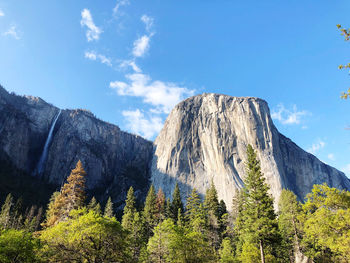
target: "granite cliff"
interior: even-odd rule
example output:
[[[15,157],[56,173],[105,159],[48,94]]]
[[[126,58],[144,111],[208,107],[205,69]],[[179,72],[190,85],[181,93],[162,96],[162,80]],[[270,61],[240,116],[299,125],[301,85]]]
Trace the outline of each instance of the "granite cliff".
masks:
[[[343,173],[323,163],[311,154],[304,151],[289,139],[279,133],[272,121],[267,103],[261,99],[248,97],[241,98],[215,94],[205,94],[192,97],[178,104],[172,111],[168,117],[161,132],[154,142],[155,151],[152,163],[152,181],[157,188],[161,187],[169,197],[177,181],[183,193],[187,195],[192,188],[196,188],[200,194],[204,195],[212,180],[218,191],[219,198],[224,200],[227,205],[231,207],[232,198],[236,191],[243,186],[245,175],[246,148],[249,143],[256,149],[261,163],[262,172],[271,188],[271,193],[277,201],[283,187],[291,190],[302,200],[312,188],[313,184],[318,184],[326,182],[329,186],[350,190],[350,181]]]
[[[103,203],[110,195],[118,208],[123,206],[127,190],[132,185],[140,201],[144,198],[151,182],[158,188],[162,188],[167,196],[171,195],[177,181],[185,197],[194,187],[203,195],[213,179],[220,197],[230,207],[233,194],[243,186],[245,172],[246,146],[250,144],[257,149],[263,172],[271,188],[271,192],[275,198],[279,197],[282,188],[292,189],[301,200],[311,189],[313,184],[326,182],[331,186],[350,190],[350,182],[343,173],[321,162],[314,156],[304,151],[287,138],[278,132],[271,119],[267,102],[257,98],[240,98],[214,94],[205,94],[192,97],[178,104],[169,115],[162,130],[154,143],[132,134],[122,131],[116,126],[97,119],[91,112],[84,110],[61,110],[37,97],[10,94],[0,86],[0,193],[25,190],[32,186],[28,196],[39,196],[43,191],[48,190],[47,199],[51,192],[61,186],[78,160],[82,161],[87,173],[87,187],[90,195],[94,195]]]
[[[117,126],[101,121],[88,111],[84,110],[62,110],[54,127],[42,173],[37,173],[37,166],[50,130],[60,110],[52,105],[47,103],[40,98],[28,96],[18,96],[14,94],[10,94],[0,86],[0,161],[8,163],[27,175],[41,180],[57,188],[63,183],[78,160],[82,161],[87,172],[86,184],[89,192],[103,202],[110,196],[118,206],[123,205],[127,189],[133,184],[137,195],[143,197],[148,189],[149,183],[149,164],[152,158],[153,147],[151,142],[144,139],[139,136],[130,134],[120,130]]]

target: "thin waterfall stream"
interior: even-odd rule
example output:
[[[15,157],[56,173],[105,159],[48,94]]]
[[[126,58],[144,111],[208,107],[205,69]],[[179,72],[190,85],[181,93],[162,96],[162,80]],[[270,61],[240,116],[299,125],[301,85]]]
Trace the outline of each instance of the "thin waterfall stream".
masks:
[[[61,109],[60,109],[53,122],[50,128],[48,136],[45,143],[43,151],[41,155],[35,171],[36,174],[41,175],[43,172],[44,167],[47,159],[48,151],[49,146],[52,139],[52,135],[57,121],[61,113]]]

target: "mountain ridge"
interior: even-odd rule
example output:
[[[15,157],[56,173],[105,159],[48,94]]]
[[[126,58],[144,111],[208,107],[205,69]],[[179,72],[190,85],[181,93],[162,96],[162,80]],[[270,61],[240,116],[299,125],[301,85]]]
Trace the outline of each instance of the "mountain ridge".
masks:
[[[248,141],[257,149],[263,170],[270,185],[272,194],[277,199],[282,188],[292,188],[301,200],[310,189],[313,183],[326,182],[333,186],[350,189],[350,182],[343,173],[323,163],[314,156],[304,151],[288,138],[278,132],[272,121],[267,101],[253,97],[233,97],[222,94],[206,93],[200,95],[190,97],[176,105],[169,115],[162,130],[154,142],[121,130],[118,126],[101,120],[88,110],[78,109],[73,110],[65,109],[61,113],[54,128],[44,171],[40,179],[58,188],[65,180],[78,159],[82,160],[87,172],[87,187],[91,195],[95,195],[100,202],[105,202],[110,195],[118,208],[122,208],[128,187],[133,186],[138,199],[143,200],[151,182],[158,188],[162,187],[168,198],[172,193],[175,183],[179,182],[184,198],[194,186],[203,195],[212,178],[218,189],[219,195],[229,206],[234,193],[243,186],[245,151]],[[38,97],[30,96],[19,96],[8,92],[0,86],[0,161],[7,162],[27,174],[32,174],[38,162],[52,123],[60,109]],[[300,150],[304,152],[304,170],[295,168]],[[312,175],[318,169],[320,176],[306,177],[311,180],[302,180],[296,173],[305,174],[305,168]],[[304,183],[307,187],[298,187]]]

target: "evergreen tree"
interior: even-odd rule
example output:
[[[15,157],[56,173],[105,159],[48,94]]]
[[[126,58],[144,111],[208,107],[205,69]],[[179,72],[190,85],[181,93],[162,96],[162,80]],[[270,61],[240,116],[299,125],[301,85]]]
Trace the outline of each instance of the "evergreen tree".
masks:
[[[164,220],[166,216],[166,202],[164,193],[161,188],[158,191],[156,201],[157,213],[156,217],[157,219],[158,224],[159,222]]]
[[[222,240],[221,248],[219,252],[220,256],[220,263],[235,263],[237,262],[235,259],[233,247],[229,238],[226,238]]]
[[[23,217],[22,213],[23,205],[23,200],[22,198],[18,198],[16,202],[13,209],[13,217],[12,224],[11,228],[17,229],[20,230],[23,224]]]
[[[111,199],[111,197],[109,197],[105,206],[104,212],[104,216],[107,217],[111,218],[114,217],[113,203]]]
[[[210,188],[206,191],[206,193],[204,201],[204,205],[206,209],[208,221],[208,232],[209,230],[208,237],[209,237],[211,246],[215,248],[216,249],[218,249],[221,243],[220,230],[220,220],[219,215],[220,211],[220,207],[218,199],[217,191],[215,187],[214,183],[212,180]]]
[[[9,193],[6,198],[4,203],[2,206],[0,214],[0,227],[4,228],[5,229],[10,228],[12,223],[12,217],[13,199],[11,193]]]
[[[243,199],[242,206],[239,212],[237,223],[239,238],[241,245],[246,243],[245,247],[251,249],[250,245],[259,247],[260,253],[260,258],[262,263],[265,263],[265,254],[267,248],[275,249],[278,238],[278,230],[276,218],[273,205],[273,199],[268,193],[269,188],[261,172],[260,164],[257,158],[256,153],[250,144],[247,149],[247,158],[248,160],[246,164],[247,170],[247,175],[245,181],[245,187],[243,190]]]
[[[181,213],[185,212],[184,211],[184,206],[181,197],[180,189],[178,183],[176,183],[172,198],[171,209],[171,217],[176,223],[178,213],[178,209],[181,209]]]
[[[189,197],[187,198],[186,207],[185,218],[190,228],[195,231],[202,234],[206,235],[207,233],[207,214],[203,204],[198,193],[196,189],[194,188],[191,193]]]
[[[55,191],[51,196],[48,205],[46,213],[46,218],[42,225],[45,229],[45,227],[49,227],[55,224],[55,223],[58,219],[60,212],[60,210],[57,204],[60,193],[60,192]]]
[[[101,214],[102,213],[101,206],[97,201],[95,197],[91,197],[93,198],[91,199],[88,205],[88,209],[92,210],[98,214]]]
[[[289,190],[283,189],[280,197],[278,205],[279,209],[278,223],[279,227],[282,237],[282,249],[285,255],[282,256],[288,259],[292,262],[296,262],[294,257],[301,253],[300,249],[301,227],[301,223],[299,219],[302,212],[301,204],[297,201],[297,197],[293,192]]]
[[[166,202],[165,213],[165,217],[168,218],[166,219],[171,218],[172,214],[171,207],[171,203],[170,198],[167,198]]]
[[[204,204],[208,212],[210,212],[218,218],[219,214],[219,204],[217,191],[215,187],[214,183],[212,180],[210,187],[206,192],[205,198],[204,200]]]
[[[72,170],[70,175],[67,179],[67,183],[65,183],[60,192],[55,198],[53,202],[50,206],[48,216],[44,226],[48,227],[54,225],[59,222],[67,220],[70,212],[74,209],[78,209],[84,205],[85,195],[85,177],[86,173],[80,160],[79,160],[76,165],[75,169]]]
[[[128,191],[127,195],[126,204],[124,208],[122,220],[122,225],[124,229],[131,231],[133,223],[134,218],[136,211],[135,202],[136,204],[133,187],[131,186]]]
[[[127,194],[126,204],[124,208],[124,211],[122,219],[122,227],[128,231],[129,242],[129,246],[131,251],[133,262],[137,262],[141,252],[142,247],[146,243],[145,238],[145,223],[140,213],[136,211],[135,202],[136,204],[133,187],[130,187]]]
[[[152,184],[151,186],[146,197],[143,213],[143,216],[145,220],[146,234],[147,238],[151,236],[153,232],[153,228],[157,225],[157,213],[158,213],[156,200],[157,198],[154,187]]]

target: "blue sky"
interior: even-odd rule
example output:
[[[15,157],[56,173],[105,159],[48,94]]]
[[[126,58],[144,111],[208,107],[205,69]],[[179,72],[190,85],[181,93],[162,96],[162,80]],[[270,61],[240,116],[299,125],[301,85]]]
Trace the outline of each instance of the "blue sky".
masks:
[[[241,1],[215,0],[168,1],[160,0],[149,1],[117,0],[94,1],[90,0],[62,0],[38,1],[0,0],[0,83],[10,91],[38,96],[61,108],[82,108],[91,110],[97,117],[118,125],[124,130],[139,134],[154,140],[171,108],[179,101],[191,95],[206,92],[222,93],[233,96],[251,96],[263,98],[268,102],[276,125],[282,133],[323,161],[345,172],[350,176],[350,130],[345,130],[350,124],[350,101],[340,100],[340,93],[349,87],[350,77],[348,72],[336,69],[339,64],[350,62],[350,43],[345,42],[335,25],[340,24],[350,27],[350,1],[311,0],[307,1],[249,0]]]

